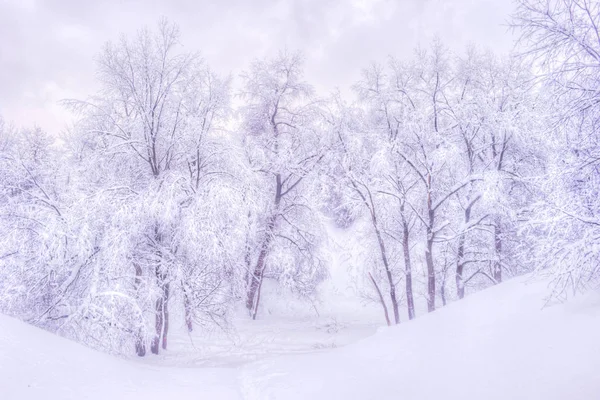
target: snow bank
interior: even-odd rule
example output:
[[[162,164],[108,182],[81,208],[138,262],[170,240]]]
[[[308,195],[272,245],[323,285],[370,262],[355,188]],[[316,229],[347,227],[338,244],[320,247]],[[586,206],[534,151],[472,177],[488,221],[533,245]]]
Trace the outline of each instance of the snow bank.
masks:
[[[476,294],[436,312],[400,326],[382,330],[377,334],[354,345],[319,354],[281,358],[257,363],[242,371],[242,388],[248,399],[382,399],[423,400],[436,399],[479,400],[554,399],[585,400],[600,399],[600,339],[600,295],[594,294],[568,304],[542,309],[544,294],[548,292],[544,283],[529,283],[526,278],[520,278]]]
[[[468,297],[439,311],[393,328],[383,329],[373,336],[347,347],[310,354],[285,356],[249,363],[237,368],[177,368],[156,366],[113,358],[6,317],[0,317],[0,398],[8,400],[47,399],[215,399],[403,399],[492,400],[496,399],[591,400],[600,398],[600,339],[600,294],[593,293],[566,304],[542,309],[546,285],[520,278]]]
[[[172,398],[177,400],[198,399],[241,399],[236,386],[235,369],[195,369],[155,367],[131,361],[123,360],[89,349],[83,346],[13,319],[0,315],[0,400],[117,400],[124,399],[163,400]]]

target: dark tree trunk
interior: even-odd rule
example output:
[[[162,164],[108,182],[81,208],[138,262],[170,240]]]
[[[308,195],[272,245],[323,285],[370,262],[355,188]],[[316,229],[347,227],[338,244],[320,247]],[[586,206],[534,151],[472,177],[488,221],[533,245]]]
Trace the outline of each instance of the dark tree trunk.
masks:
[[[137,333],[135,346],[136,354],[140,357],[144,357],[146,354],[146,346],[144,342],[142,331],[140,328]]]

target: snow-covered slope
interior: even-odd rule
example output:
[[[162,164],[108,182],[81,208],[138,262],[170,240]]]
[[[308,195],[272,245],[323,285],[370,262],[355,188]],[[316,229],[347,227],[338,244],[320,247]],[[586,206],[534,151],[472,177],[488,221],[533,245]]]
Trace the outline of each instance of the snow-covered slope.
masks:
[[[481,292],[413,322],[385,330],[357,344],[327,353],[284,358],[259,363],[242,371],[242,382],[249,399],[420,399],[477,400],[557,399],[584,400],[600,399],[600,341],[597,336],[600,329],[600,295],[589,295],[569,304],[542,309],[544,295],[547,291],[544,283],[528,283],[526,278],[520,278]]]
[[[471,296],[434,313],[390,329],[383,329],[375,335],[347,347],[309,354],[278,357],[250,363],[237,368],[222,369],[157,367],[112,358],[6,317],[0,317],[0,386],[2,399],[162,399],[166,398],[189,399],[433,399],[543,399],[600,400],[600,339],[600,294],[592,293],[568,303],[542,309],[546,285],[542,282],[531,283],[527,278],[519,278]]]
[[[8,317],[0,316],[0,399],[5,400],[117,400],[124,399],[163,400],[173,398],[178,400],[197,399],[240,399],[235,382],[235,371],[230,369],[195,369],[154,367],[139,363],[119,359],[87,348],[83,346]]]

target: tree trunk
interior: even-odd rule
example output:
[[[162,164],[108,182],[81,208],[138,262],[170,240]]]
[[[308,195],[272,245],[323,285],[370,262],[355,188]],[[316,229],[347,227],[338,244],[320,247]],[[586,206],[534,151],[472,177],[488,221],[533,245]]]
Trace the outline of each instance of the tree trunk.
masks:
[[[412,282],[412,273],[410,253],[409,242],[409,227],[407,222],[405,219],[404,214],[402,214],[403,234],[403,248],[405,267],[405,272],[406,294],[407,301],[408,315],[409,320],[414,319],[415,315]]]
[[[155,304],[155,335],[151,344],[151,352],[154,354],[159,354],[159,348],[162,340],[162,346],[165,350],[167,345],[168,320],[169,316],[167,307],[168,307],[169,292],[170,286],[167,280],[167,274],[164,269],[162,252],[158,246],[156,251],[157,263],[155,269],[156,282],[160,290],[160,295]],[[162,242],[162,236],[156,226],[155,228],[155,242],[160,246]]]
[[[456,280],[457,295],[459,299],[463,299],[465,294],[464,279],[463,275],[465,263],[464,258],[464,250],[466,238],[466,233],[462,232],[459,238],[458,250],[457,255]],[[465,227],[467,227],[471,219],[471,212],[473,207],[482,196],[478,196],[471,200],[465,210],[464,215],[464,219]]]
[[[393,310],[394,314],[394,320],[396,324],[400,324],[399,309],[398,304],[396,296],[396,290],[392,274],[390,268],[384,241],[377,225],[376,219],[373,219],[374,226],[380,249],[380,251],[386,274],[387,279],[389,284],[389,292]]]
[[[152,341],[151,346],[151,352],[154,354],[159,354],[159,347],[163,329],[163,307],[164,299],[162,295],[155,301],[155,335]]]
[[[435,219],[435,211],[433,208],[431,192],[431,175],[428,175],[427,184],[427,203],[428,217],[429,219],[426,231],[427,238],[426,243],[426,251],[425,255],[427,268],[428,284],[428,293],[427,300],[428,312],[433,312],[435,309],[436,292],[435,271],[433,256],[433,248],[434,234],[433,230]]]
[[[384,313],[387,325],[391,326],[390,320],[387,306],[385,302],[382,294],[375,280],[370,272],[369,271],[369,275],[370,279],[374,286],[378,294]]]
[[[446,306],[447,302],[446,295],[446,276],[445,271],[442,278],[442,280],[440,290],[440,294],[443,306]]]
[[[256,310],[255,309],[255,302],[258,290],[261,285],[263,277],[265,266],[265,260],[267,255],[270,238],[269,240],[270,234],[265,239],[258,258],[254,271],[250,277],[251,280],[248,289],[246,303],[246,307],[251,316],[255,319]]]
[[[502,281],[502,230],[500,224],[500,217],[497,217],[494,225],[494,242],[495,246],[496,260],[493,266],[493,277],[496,284],[501,283]],[[498,157],[497,171],[503,171],[503,166],[504,156],[507,150],[509,138],[505,132],[502,142],[502,146],[498,152],[494,143],[492,147],[494,157]],[[495,137],[491,136],[495,144]]]
[[[250,315],[254,319],[256,319],[257,307],[256,303],[258,299],[257,295],[261,286],[265,268],[266,267],[265,263],[266,259],[272,239],[280,203],[283,195],[282,192],[283,186],[280,174],[276,174],[276,192],[274,202],[274,210],[266,225],[265,236],[257,262],[253,272],[250,277],[251,280],[248,289],[246,303],[246,307]]]
[[[146,346],[144,342],[142,329],[140,328],[137,333],[135,346],[136,354],[140,357],[144,357],[146,353]]]
[[[187,293],[184,288],[184,304],[185,318],[185,322],[189,333],[193,331],[193,322],[191,305],[188,293]]]
[[[151,352],[154,354],[159,354],[159,347],[162,341],[162,348],[167,349],[167,337],[169,322],[168,306],[169,284],[165,283],[162,288],[160,297],[156,300],[155,307],[155,335],[151,344]]]
[[[497,284],[502,282],[502,259],[501,261],[502,253],[502,248],[501,229],[498,220],[495,225],[494,231],[495,249],[497,259],[494,264],[493,277]]]
[[[427,236],[426,251],[425,255],[427,268],[428,282],[428,293],[427,300],[428,312],[432,312],[435,311],[435,299],[436,295],[435,278],[435,272],[432,252],[433,250],[433,234],[428,226],[427,231]]]
[[[245,241],[245,250],[244,259],[246,268],[245,277],[245,283],[247,287],[250,285],[251,273],[252,255],[252,251],[250,243],[250,236],[247,230]],[[250,220],[251,214],[249,211],[247,215],[248,220]]]
[[[395,324],[400,323],[399,310],[396,295],[396,290],[390,266],[384,241],[379,228],[375,206],[370,190],[365,185],[367,195],[360,191],[358,187],[354,181],[351,181],[352,185],[363,201],[365,205],[369,210],[373,227],[377,238],[380,250],[380,254],[385,270],[389,286],[389,292],[394,314]]]
[[[144,335],[143,326],[140,326],[137,331],[136,335],[136,339],[135,346],[136,354],[141,357],[145,356],[146,352],[146,344],[144,339]],[[138,264],[134,263],[135,273],[136,278],[134,286],[137,293],[141,284],[142,269]],[[143,325],[143,317],[141,317],[141,322]]]
[[[256,318],[260,301],[261,291],[263,282],[263,278],[261,274],[261,279],[257,289],[256,300],[254,305],[254,309],[252,315],[252,319],[255,320],[256,320]]]
[[[459,299],[464,299],[464,282],[463,278],[464,262],[463,260],[464,256],[464,249],[465,237],[463,233],[459,238],[458,250],[457,253],[457,262],[455,280],[456,278],[456,283],[457,295]]]
[[[169,326],[169,321],[168,304],[170,293],[170,284],[166,283],[164,288],[164,292],[163,311],[163,320],[162,343],[162,347],[165,351],[167,348],[167,337]]]

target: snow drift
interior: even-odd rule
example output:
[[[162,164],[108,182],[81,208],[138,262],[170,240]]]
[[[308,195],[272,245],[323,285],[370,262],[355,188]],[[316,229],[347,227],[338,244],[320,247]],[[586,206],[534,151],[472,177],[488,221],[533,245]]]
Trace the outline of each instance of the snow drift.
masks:
[[[553,399],[588,400],[600,398],[600,341],[596,338],[600,327],[600,293],[591,293],[568,303],[543,308],[546,284],[526,277],[516,279],[476,294],[416,320],[393,328],[383,329],[373,336],[347,347],[308,354],[268,358],[235,368],[212,369],[158,367],[111,357],[91,350],[7,317],[0,317],[0,384],[3,399],[162,399],[166,398],[189,399],[415,399]]]
[[[231,370],[215,369],[193,369],[156,367],[117,358],[87,348],[83,346],[13,319],[0,316],[0,398],[4,400],[13,400],[46,399],[51,400],[142,399],[147,400],[175,398],[180,400],[189,399],[238,399],[237,390],[233,384],[235,371]]]

